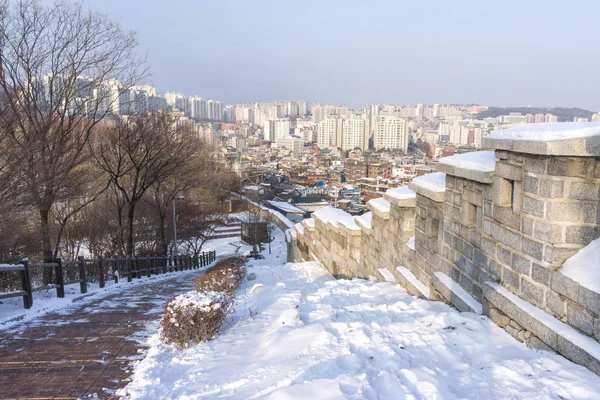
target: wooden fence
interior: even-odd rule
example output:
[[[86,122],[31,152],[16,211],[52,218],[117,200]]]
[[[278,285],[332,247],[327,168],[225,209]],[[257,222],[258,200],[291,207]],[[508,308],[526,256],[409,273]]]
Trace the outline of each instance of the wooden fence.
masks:
[[[33,304],[33,293],[45,290],[56,289],[57,297],[64,298],[66,285],[79,283],[81,294],[87,293],[87,282],[98,282],[100,288],[104,288],[107,280],[113,279],[115,283],[126,277],[129,283],[135,278],[149,277],[153,274],[163,274],[169,272],[190,270],[200,268],[208,265],[216,260],[216,255],[214,251],[200,253],[198,257],[183,255],[175,257],[146,257],[85,259],[81,257],[74,261],[63,261],[59,258],[52,263],[30,264],[25,260],[20,264],[0,267],[0,274],[6,272],[16,272],[20,274],[21,290],[4,293],[0,292],[0,299],[23,297],[23,304],[25,308],[30,308]],[[47,285],[32,287],[31,272],[36,271],[42,272],[49,268],[54,269],[54,283]]]

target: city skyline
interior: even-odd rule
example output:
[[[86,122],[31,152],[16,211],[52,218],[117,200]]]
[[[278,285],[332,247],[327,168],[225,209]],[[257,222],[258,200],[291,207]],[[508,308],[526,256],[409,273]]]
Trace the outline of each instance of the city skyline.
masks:
[[[139,32],[140,51],[147,53],[152,72],[149,82],[163,92],[167,90],[217,99],[226,104],[296,98],[356,108],[366,104],[485,104],[499,106],[579,107],[593,111],[600,109],[600,102],[591,89],[599,83],[600,58],[594,55],[595,39],[593,19],[600,9],[600,5],[590,1],[578,1],[575,7],[563,8],[556,2],[505,2],[495,5],[469,1],[456,5],[434,2],[430,4],[383,2],[372,4],[340,2],[289,4],[282,5],[272,2],[181,2],[178,7],[165,8],[163,2],[147,1],[143,8],[130,3],[88,0],[89,7],[119,18],[124,28]]]

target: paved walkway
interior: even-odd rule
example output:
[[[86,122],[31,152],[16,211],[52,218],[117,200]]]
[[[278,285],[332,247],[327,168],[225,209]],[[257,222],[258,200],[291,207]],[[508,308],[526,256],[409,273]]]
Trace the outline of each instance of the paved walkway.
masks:
[[[140,343],[152,332],[144,332],[150,322],[156,327],[166,300],[178,293],[189,290],[192,278],[203,272],[197,271],[174,273],[172,278],[148,279],[147,283],[129,287],[125,286],[122,292],[109,294],[101,299],[91,301],[71,309],[46,315],[9,331],[0,331],[0,398],[75,398],[96,393],[99,398],[115,398],[114,391],[125,386],[132,371],[131,362],[143,358],[144,348]]]

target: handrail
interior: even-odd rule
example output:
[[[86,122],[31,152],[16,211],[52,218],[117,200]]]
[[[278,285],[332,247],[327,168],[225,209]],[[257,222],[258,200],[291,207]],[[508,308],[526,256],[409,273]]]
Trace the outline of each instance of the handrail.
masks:
[[[207,266],[216,261],[216,251],[204,251],[196,255],[160,256],[97,258],[86,259],[80,256],[77,260],[64,261],[59,258],[50,263],[43,263],[29,264],[28,260],[24,259],[21,264],[0,266],[0,274],[7,272],[19,272],[21,282],[21,290],[4,293],[0,291],[0,298],[23,297],[23,304],[25,308],[30,308],[33,304],[33,293],[45,290],[56,289],[57,297],[62,298],[65,294],[64,289],[66,285],[79,283],[81,294],[86,293],[88,282],[99,281],[99,288],[104,288],[107,280],[112,278],[116,284],[121,277],[127,277],[127,281],[131,282],[135,278],[149,277],[153,275],[164,274],[169,272],[193,270]],[[30,270],[52,270],[53,282],[40,286],[33,287]],[[71,279],[65,279],[65,270],[67,274]],[[77,279],[72,278],[75,271]]]

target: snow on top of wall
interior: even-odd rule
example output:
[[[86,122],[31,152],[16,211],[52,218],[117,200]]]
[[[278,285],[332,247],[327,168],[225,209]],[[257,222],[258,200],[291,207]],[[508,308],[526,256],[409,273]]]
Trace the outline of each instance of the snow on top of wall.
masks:
[[[600,238],[594,240],[588,245],[581,249],[564,263],[560,273],[577,282],[582,286],[596,293],[600,293]]]
[[[509,140],[546,141],[553,141],[587,137],[596,136],[600,136],[600,123],[568,122],[560,122],[558,123],[542,123],[528,124],[506,129],[493,131],[488,137],[492,139]]]
[[[389,213],[390,211],[390,202],[386,200],[383,198],[377,198],[369,200],[368,204],[370,205],[379,212],[382,213]]]
[[[403,275],[403,277],[428,299],[430,295],[430,291],[429,287],[425,285],[411,272],[405,266],[399,266],[395,268],[399,273]]]
[[[495,171],[495,163],[500,160],[496,158],[493,151],[477,151],[441,158],[438,163],[453,166],[459,168],[484,172],[491,172]]]
[[[451,278],[445,274],[439,271],[434,273],[437,278],[446,286],[467,305],[478,314],[482,314],[482,305],[478,302],[469,294],[456,282]]]
[[[378,271],[379,272],[386,282],[395,283],[396,283],[396,280],[393,274],[386,268],[379,268]]]
[[[338,221],[343,218],[351,217],[352,216],[343,210],[331,207],[324,207],[314,212],[313,215],[317,216],[325,224],[329,222],[334,226],[337,226]]]
[[[414,178],[411,182],[414,185],[428,190],[434,192],[444,192],[446,189],[446,174],[439,172],[427,174],[419,177]]]
[[[415,250],[415,236],[412,236],[406,243],[406,244],[410,249]]]
[[[356,218],[358,222],[366,228],[371,229],[372,225],[372,212],[368,212]]]
[[[314,228],[315,227],[315,223],[314,219],[310,218],[311,219],[306,219],[302,221],[308,227]]]
[[[581,333],[552,316],[541,309],[515,295],[511,292],[497,283],[488,281],[486,284],[491,287],[518,307],[532,317],[550,329],[582,349],[597,359],[600,359],[600,344],[593,339]]]
[[[410,189],[406,186],[400,186],[400,187],[388,189],[385,193],[390,197],[399,200],[411,199],[416,197],[416,193]]]
[[[294,227],[297,232],[301,234],[304,234],[304,227],[301,222],[299,222],[295,224]]]
[[[343,225],[350,230],[356,230],[356,231],[360,230],[360,227],[356,224],[355,217],[351,216],[351,217],[339,219],[339,223]]]

